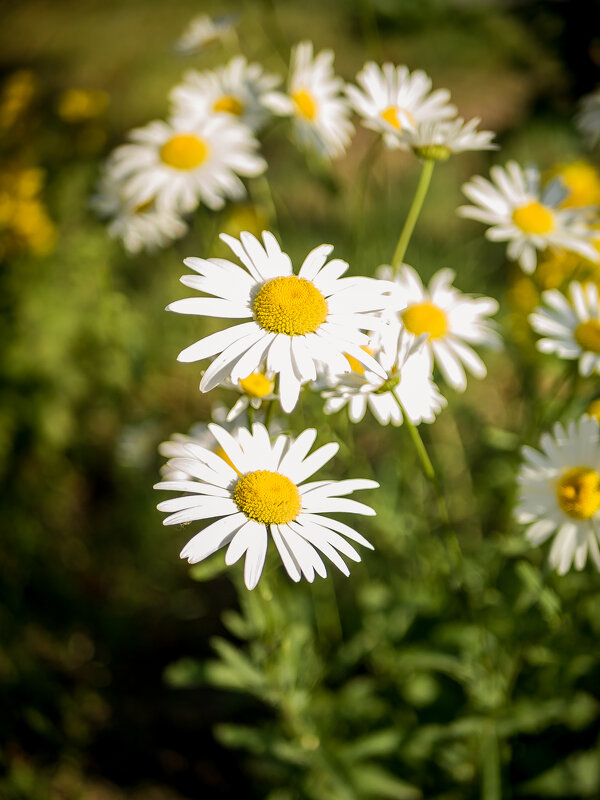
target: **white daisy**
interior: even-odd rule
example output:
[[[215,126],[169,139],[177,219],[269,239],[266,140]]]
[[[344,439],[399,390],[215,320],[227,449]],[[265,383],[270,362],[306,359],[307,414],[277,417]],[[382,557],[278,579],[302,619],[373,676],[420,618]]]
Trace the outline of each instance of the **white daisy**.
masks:
[[[282,79],[278,76],[266,73],[260,64],[256,63],[249,64],[244,56],[238,55],[227,64],[216,69],[200,72],[193,70],[187,72],[182,83],[174,87],[170,94],[173,117],[194,125],[197,120],[218,113],[232,116],[256,132],[263,126],[270,114],[262,101],[262,97],[277,86]]]
[[[212,18],[207,15],[198,15],[189,22],[182,34],[175,44],[175,49],[182,54],[189,55],[197,52],[225,38],[234,28],[237,21],[237,15],[223,15]]]
[[[583,417],[578,424],[571,420],[566,431],[559,422],[554,427],[553,436],[545,432],[540,441],[542,453],[528,446],[521,449],[525,461],[519,473],[520,496],[516,514],[518,522],[529,525],[526,536],[531,545],[538,546],[556,532],[549,556],[549,562],[561,575],[566,573],[574,562],[576,569],[580,570],[584,567],[588,554],[600,570],[599,531],[600,511],[600,450],[598,421],[589,417]]]
[[[132,143],[117,147],[110,157],[109,168],[116,179],[123,182],[123,191],[132,203],[139,204],[154,201],[157,209],[182,212],[194,211],[200,201],[212,209],[222,208],[226,198],[239,199],[245,195],[245,188],[238,175],[249,177],[262,174],[267,164],[256,152],[258,143],[248,128],[234,119],[224,115],[216,115],[197,122],[192,126],[181,120],[172,122],[154,121],[129,133]]]
[[[400,325],[392,325],[381,337],[380,345],[375,351],[375,357],[385,371],[386,376],[383,380],[354,359],[349,359],[353,370],[349,375],[337,376],[332,389],[324,392],[325,404],[325,413],[334,413],[347,405],[350,420],[355,423],[363,419],[368,406],[380,424],[402,425],[404,415],[414,424],[434,421],[435,417],[447,404],[431,377],[431,369],[427,358],[423,358],[424,337],[414,338]]]
[[[341,93],[345,82],[334,75],[333,68],[334,53],[330,50],[321,51],[314,59],[312,42],[303,42],[293,47],[287,93],[271,92],[264,97],[265,104],[277,115],[293,118],[296,136],[301,146],[331,158],[343,155],[355,129],[350,120],[350,108]]]
[[[179,313],[252,320],[205,337],[181,352],[178,357],[180,361],[191,362],[218,355],[205,372],[200,383],[201,391],[207,392],[228,377],[235,383],[256,371],[264,361],[268,372],[279,374],[280,405],[288,413],[295,407],[302,383],[316,379],[318,363],[326,362],[333,371],[342,372],[350,369],[344,353],[348,353],[383,377],[382,367],[360,347],[368,343],[368,338],[360,329],[375,330],[381,323],[377,312],[385,306],[386,300],[383,296],[388,284],[368,278],[341,278],[349,264],[338,259],[326,262],[333,246],[324,244],[311,251],[305,259],[297,275],[293,274],[291,259],[282,251],[273,234],[263,232],[263,246],[251,233],[243,232],[239,240],[225,234],[220,237],[239,258],[246,270],[227,260],[188,258],[183,262],[200,274],[180,278],[184,285],[215,296],[180,300],[168,305],[168,309]]]
[[[546,306],[538,306],[528,319],[536,332],[546,337],[539,340],[537,344],[538,349],[545,353],[555,353],[562,359],[579,359],[579,371],[582,376],[600,373],[600,300],[597,286],[592,283],[582,284],[573,281],[569,286],[569,299],[558,290],[550,290],[543,292],[542,299]]]
[[[440,120],[417,123],[414,128],[408,128],[404,131],[402,145],[410,147],[419,157],[442,161],[447,159],[452,154],[463,152],[499,148],[491,141],[495,135],[493,131],[477,131],[477,126],[480,122],[480,118],[474,118],[465,123],[461,117],[450,120]]]
[[[259,409],[264,402],[275,400],[278,396],[274,393],[275,385],[275,376],[260,369],[258,369],[246,377],[238,380],[236,384],[227,379],[223,382],[225,387],[234,389],[240,393],[240,396],[227,415],[227,420],[231,421],[235,419],[249,407],[255,409]]]
[[[360,555],[343,536],[373,549],[365,538],[347,525],[325,516],[322,512],[345,512],[367,515],[376,514],[369,506],[341,496],[362,489],[376,488],[378,484],[372,480],[358,479],[304,483],[306,479],[332,458],[340,446],[334,443],[325,445],[307,455],[316,438],[316,429],[307,429],[295,440],[281,434],[272,442],[265,427],[260,424],[253,424],[252,433],[241,428],[237,440],[224,429],[212,423],[209,428],[226,455],[228,462],[198,444],[186,444],[186,456],[172,458],[168,467],[187,473],[194,479],[160,482],[155,488],[186,493],[158,505],[159,510],[170,513],[164,521],[165,525],[219,518],[195,535],[182,550],[181,557],[195,564],[228,544],[225,562],[230,566],[246,554],[244,576],[246,585],[250,590],[256,586],[263,570],[270,535],[275,543],[287,572],[295,582],[303,576],[312,583],[316,574],[326,577],[326,568],[318,550],[346,575],[350,572],[340,553],[355,561],[360,561]]]
[[[414,130],[416,126],[424,123],[452,118],[456,113],[456,107],[449,104],[450,92],[446,89],[439,89],[431,92],[432,80],[423,70],[417,70],[411,73],[406,66],[396,66],[388,61],[381,66],[369,61],[357,75],[357,81],[361,89],[351,85],[346,86],[346,93],[353,107],[362,118],[365,126],[382,134],[386,146],[394,148],[401,147],[405,132]]]
[[[490,171],[493,183],[477,175],[462,187],[464,193],[477,206],[460,206],[458,214],[493,226],[486,231],[487,238],[493,241],[508,241],[507,255],[510,259],[517,260],[525,273],[532,273],[536,267],[536,251],[545,249],[549,246],[575,252],[593,261],[599,261],[599,255],[589,240],[591,234],[580,211],[576,209],[560,209],[556,207],[565,197],[565,192],[559,181],[552,181],[541,194],[539,171],[534,166],[523,170],[515,161],[507,162],[506,169],[495,165]]]
[[[431,370],[435,361],[448,384],[463,392],[467,383],[465,367],[476,377],[483,378],[486,374],[486,366],[470,345],[498,346],[500,338],[485,317],[498,312],[498,302],[490,297],[478,297],[463,293],[451,285],[456,275],[451,269],[441,269],[434,275],[426,290],[416,270],[404,264],[394,277],[390,291],[390,312],[415,336],[427,335],[424,351]],[[390,279],[395,274],[390,267],[379,268],[377,275],[381,278]]]
[[[115,180],[110,171],[106,170],[100,180],[97,192],[90,200],[90,204],[100,216],[109,218],[107,228],[109,236],[120,240],[128,253],[136,254],[144,250],[150,252],[166,246],[171,242],[184,236],[187,231],[187,224],[176,212],[168,210],[158,210],[152,201],[142,204],[135,204],[124,196],[122,181]]]
[[[577,127],[586,138],[591,148],[600,140],[600,89],[595,89],[597,90],[582,98],[580,102],[580,110],[576,118]]]

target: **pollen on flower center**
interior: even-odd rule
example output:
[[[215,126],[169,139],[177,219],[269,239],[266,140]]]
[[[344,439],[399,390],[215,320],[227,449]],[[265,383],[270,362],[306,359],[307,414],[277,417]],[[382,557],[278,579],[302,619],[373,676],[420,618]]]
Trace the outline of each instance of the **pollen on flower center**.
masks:
[[[579,323],[574,330],[573,334],[576,341],[584,351],[588,351],[600,353],[600,320],[593,319]]]
[[[222,112],[231,114],[237,116],[241,116],[243,112],[243,106],[240,100],[234,96],[230,95],[225,95],[216,100],[213,106],[213,112]]]
[[[538,234],[540,235],[549,233],[555,228],[555,221],[553,211],[537,201],[533,201],[515,209],[512,215],[512,220],[517,227],[526,234]]]
[[[408,331],[417,336],[424,334],[429,334],[429,339],[435,339],[443,337],[448,332],[448,323],[446,313],[433,303],[427,301],[409,306],[402,314],[403,323]]]
[[[309,121],[313,121],[317,115],[317,104],[313,96],[308,90],[301,88],[291,93],[291,97],[295,104],[301,116],[302,116]]]
[[[302,335],[315,332],[328,316],[328,306],[326,300],[312,282],[296,276],[284,276],[269,280],[259,289],[253,304],[254,318],[262,328],[270,332],[286,334],[291,336]]]
[[[265,470],[258,470],[245,474],[238,480],[233,493],[233,498],[239,510],[249,518],[264,525],[281,524],[286,524],[297,518],[301,508],[301,497],[298,488],[288,477],[276,472]]]
[[[600,508],[600,476],[598,472],[587,467],[575,467],[564,472],[557,484],[556,491],[558,504],[563,512],[574,519],[583,520],[591,518]]]
[[[169,166],[182,170],[190,170],[196,168],[205,161],[209,154],[209,147],[201,138],[194,134],[179,134],[168,140],[160,149],[160,157],[163,162]]]
[[[272,392],[274,387],[274,382],[266,377],[262,372],[253,372],[245,378],[239,380],[240,387],[245,394],[254,398],[262,398]]]
[[[413,125],[414,123],[414,118],[406,109],[402,109],[396,106],[389,106],[380,112],[380,117],[386,122],[397,130],[399,131],[403,128],[398,113],[401,109],[409,119]]]

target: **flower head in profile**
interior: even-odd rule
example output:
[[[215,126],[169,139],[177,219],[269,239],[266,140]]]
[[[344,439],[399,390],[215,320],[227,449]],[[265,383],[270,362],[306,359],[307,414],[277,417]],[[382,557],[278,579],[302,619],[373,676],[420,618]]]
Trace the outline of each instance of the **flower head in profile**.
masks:
[[[583,97],[580,103],[580,110],[576,118],[577,127],[587,140],[590,147],[594,147],[600,138],[600,89],[597,90]]]
[[[509,258],[518,261],[524,272],[533,273],[537,262],[537,251],[543,251],[549,246],[575,252],[594,261],[599,261],[599,255],[589,240],[591,233],[580,210],[557,208],[566,196],[566,191],[559,181],[554,181],[541,192],[539,171],[534,167],[523,169],[515,161],[509,161],[505,168],[496,165],[490,169],[492,183],[478,175],[462,186],[464,194],[477,205],[471,206],[462,206],[457,210],[461,216],[473,219],[491,226],[486,232],[487,238],[493,241],[508,241],[507,254]]]
[[[491,141],[495,135],[493,131],[478,131],[479,118],[474,118],[467,122],[460,118],[445,120],[425,121],[405,130],[401,141],[402,147],[410,147],[418,157],[442,161],[446,160],[453,154],[468,151],[496,149],[499,147]]]
[[[446,404],[446,400],[439,392],[431,376],[431,365],[423,353],[424,337],[415,338],[401,325],[390,325],[378,338],[373,350],[376,359],[385,371],[385,378],[370,371],[354,359],[349,359],[353,369],[351,373],[338,376],[332,382],[332,388],[322,393],[325,400],[325,413],[334,413],[347,405],[350,420],[355,423],[362,420],[368,408],[381,425],[401,425],[405,416],[415,425],[425,422],[432,422]]]
[[[391,285],[389,310],[413,336],[427,336],[423,349],[430,371],[436,363],[447,383],[459,391],[464,391],[467,383],[465,368],[479,379],[486,376],[486,366],[470,345],[499,346],[499,337],[487,318],[498,310],[498,301],[488,297],[478,297],[461,292],[452,285],[456,273],[449,269],[441,269],[434,275],[426,290],[416,270],[404,264],[395,276],[389,268],[380,269],[378,275],[382,278],[394,278]]]
[[[370,515],[375,513],[370,507],[342,496],[360,489],[377,488],[377,482],[364,479],[306,482],[309,477],[332,458],[340,446],[334,443],[324,445],[309,455],[317,430],[307,429],[295,440],[281,434],[272,442],[265,426],[254,424],[251,431],[240,429],[235,439],[221,426],[210,424],[209,428],[225,455],[226,459],[195,443],[185,444],[185,455],[177,455],[168,462],[168,469],[184,472],[190,478],[160,482],[155,488],[179,493],[177,497],[160,503],[158,509],[169,513],[164,521],[164,525],[214,520],[192,538],[182,550],[181,557],[195,564],[227,545],[226,562],[229,566],[245,555],[244,577],[247,588],[253,589],[261,577],[270,538],[274,542],[286,570],[295,582],[303,576],[311,583],[316,574],[326,577],[326,569],[321,553],[346,575],[350,572],[341,554],[358,562],[361,558],[348,539],[373,549],[369,542],[351,527],[322,514],[340,512]]]
[[[545,337],[537,342],[538,349],[545,353],[556,353],[561,359],[579,359],[579,371],[582,376],[588,376],[593,373],[600,374],[600,302],[597,284],[572,282],[569,286],[569,298],[558,290],[548,290],[541,295],[545,306],[538,306],[529,319],[534,330]]]
[[[185,73],[183,82],[174,87],[170,94],[173,118],[194,126],[197,120],[202,120],[214,114],[223,114],[242,122],[255,132],[262,127],[270,115],[262,100],[266,93],[273,90],[282,80],[279,76],[266,73],[259,63],[248,63],[244,56],[238,55],[233,58],[224,66],[202,72],[191,70]]]
[[[431,91],[432,83],[431,79],[423,70],[417,70],[411,73],[405,65],[397,66],[389,62],[384,63],[382,67],[373,62],[368,62],[357,76],[357,82],[361,88],[351,85],[346,86],[346,93],[354,109],[362,118],[365,126],[382,134],[387,147],[394,148],[403,147],[405,134],[425,123],[449,119],[455,116],[456,108],[448,102],[450,98],[450,92],[444,88]]]
[[[600,450],[598,421],[584,416],[578,423],[571,421],[566,430],[559,422],[554,426],[553,435],[546,433],[540,439],[541,452],[528,446],[523,448],[524,463],[519,474],[520,497],[516,512],[517,521],[528,526],[526,537],[531,544],[537,546],[554,534],[554,539],[549,556],[550,565],[562,575],[570,569],[573,563],[578,571],[583,568],[589,555],[600,570],[600,558],[598,525],[600,521]]]
[[[175,44],[175,49],[185,55],[190,55],[198,52],[224,39],[234,28],[237,22],[237,15],[220,15],[213,18],[204,14],[193,17]]]
[[[168,209],[158,210],[152,200],[141,204],[128,200],[123,189],[123,181],[116,180],[108,168],[101,177],[96,194],[91,199],[90,204],[101,217],[107,218],[107,229],[110,237],[120,240],[128,253],[135,254],[144,251],[152,252],[158,249],[165,247],[173,241],[182,237],[187,231],[187,225],[180,215]]]
[[[111,155],[108,167],[114,178],[122,183],[124,193],[128,201],[135,205],[153,202],[157,209],[182,213],[194,211],[200,201],[212,209],[223,208],[226,199],[239,199],[245,196],[245,188],[239,176],[252,177],[261,174],[267,165],[257,153],[258,143],[248,128],[237,121],[224,115],[216,115],[191,124],[183,120],[169,122],[155,121],[130,133],[131,143],[119,146]]]
[[[236,390],[240,396],[227,414],[227,420],[231,421],[235,419],[250,407],[254,409],[259,409],[264,402],[276,400],[277,396],[275,392],[275,375],[266,372],[264,369],[259,368],[246,377],[241,379],[235,384],[228,380],[224,381],[224,386]]]
[[[350,119],[350,108],[341,93],[344,86],[343,80],[335,75],[333,69],[334,52],[326,49],[313,57],[313,43],[306,41],[295,46],[292,51],[287,93],[273,92],[266,95],[264,101],[274,114],[292,118],[296,137],[303,148],[331,159],[343,155],[350,142],[354,127]]]
[[[179,354],[179,361],[192,362],[216,356],[203,375],[200,385],[201,391],[207,392],[228,378],[234,383],[246,378],[265,364],[267,372],[279,375],[279,392],[282,409],[288,413],[295,407],[302,383],[316,380],[318,366],[325,362],[332,371],[350,370],[344,353],[348,353],[375,372],[382,374],[381,366],[361,348],[369,342],[364,330],[373,330],[381,324],[378,313],[385,305],[386,283],[366,278],[341,278],[349,264],[338,259],[327,261],[333,246],[322,244],[307,255],[297,275],[293,272],[291,260],[271,233],[264,232],[261,241],[244,231],[238,240],[222,233],[221,238],[241,261],[245,268],[223,259],[188,258],[183,262],[199,274],[181,277],[184,285],[214,296],[178,300],[168,306],[168,310],[186,314],[251,320],[210,335],[189,346]]]

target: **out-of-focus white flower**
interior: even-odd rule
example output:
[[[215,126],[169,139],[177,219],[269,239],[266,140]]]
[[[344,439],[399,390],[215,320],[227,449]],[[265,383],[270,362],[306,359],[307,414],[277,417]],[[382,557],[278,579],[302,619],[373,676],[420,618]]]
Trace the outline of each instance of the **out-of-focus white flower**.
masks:
[[[411,73],[405,65],[397,66],[386,61],[382,67],[373,62],[368,62],[357,76],[357,82],[361,89],[349,84],[346,88],[346,93],[353,107],[362,118],[365,126],[382,134],[386,147],[397,148],[403,145],[405,132],[416,130],[417,126],[429,122],[450,119],[456,115],[456,107],[449,104],[450,92],[446,89],[431,90],[432,80],[423,70],[417,70]]]
[[[566,573],[573,563],[578,571],[583,568],[589,555],[600,570],[599,530],[600,518],[600,451],[598,421],[589,417],[583,417],[578,424],[571,420],[566,431],[559,422],[554,426],[553,435],[546,433],[540,439],[541,452],[525,446],[522,451],[525,461],[519,473],[520,498],[515,512],[518,522],[528,525],[526,536],[531,544],[537,546],[555,534],[548,561],[561,575]]]
[[[185,74],[183,82],[174,87],[170,94],[173,118],[193,127],[196,122],[214,114],[223,114],[232,116],[256,132],[264,125],[270,113],[262,101],[264,95],[275,88],[281,81],[281,77],[265,72],[260,64],[256,63],[249,64],[244,56],[238,54],[227,65],[202,72],[191,70]]]
[[[465,194],[476,206],[461,206],[458,210],[459,215],[470,218],[491,226],[486,232],[487,238],[493,241],[508,241],[507,254],[509,258],[518,261],[524,272],[533,273],[536,267],[538,250],[543,251],[549,246],[575,252],[595,262],[599,260],[599,254],[590,242],[591,231],[586,224],[586,217],[579,209],[562,209],[556,208],[566,195],[566,191],[559,181],[552,181],[541,193],[539,171],[534,167],[522,168],[515,161],[509,161],[505,168],[494,166],[490,171],[493,183],[480,176],[475,176],[462,187]]]
[[[151,252],[167,246],[171,242],[184,236],[187,231],[187,226],[183,219],[174,211],[157,209],[152,200],[139,204],[126,199],[123,189],[123,183],[112,176],[110,170],[106,170],[102,176],[96,194],[90,199],[90,204],[100,216],[108,218],[107,230],[110,236],[120,240],[128,253],[136,254],[144,250]]]
[[[332,388],[322,393],[325,400],[325,413],[334,413],[347,405],[350,420],[356,423],[363,419],[368,407],[380,424],[402,425],[404,415],[414,424],[434,421],[436,416],[446,404],[445,398],[441,395],[432,379],[430,362],[423,354],[424,337],[416,338],[408,333],[402,325],[389,326],[380,338],[378,347],[373,350],[374,356],[385,372],[385,378],[370,371],[354,359],[349,359],[353,369],[352,373],[336,376],[332,381]]]
[[[200,201],[214,210],[223,207],[226,198],[239,199],[245,196],[245,187],[238,176],[251,177],[261,174],[266,169],[266,162],[256,153],[258,143],[249,129],[238,121],[225,115],[215,115],[190,125],[184,121],[163,122],[155,121],[130,133],[132,143],[119,146],[109,157],[109,168],[114,178],[121,182],[126,199],[135,205],[153,202],[157,209],[184,213],[193,211]]]
[[[185,455],[172,458],[167,465],[168,469],[188,474],[188,479],[161,482],[154,488],[184,493],[158,505],[159,510],[169,513],[163,524],[178,524],[218,518],[194,536],[182,550],[181,557],[195,564],[228,544],[225,560],[229,566],[245,555],[244,579],[247,587],[253,590],[261,576],[270,537],[274,541],[286,570],[295,582],[303,576],[312,583],[316,574],[326,577],[326,568],[318,550],[346,575],[350,572],[340,553],[355,561],[361,561],[358,552],[346,539],[352,540],[372,549],[372,545],[360,534],[348,526],[323,515],[324,512],[345,512],[368,515],[376,514],[369,506],[340,496],[362,489],[377,488],[377,482],[364,479],[306,482],[304,481],[332,458],[340,446],[334,443],[325,445],[308,455],[316,437],[316,429],[305,430],[296,440],[280,434],[273,443],[264,425],[254,424],[251,431],[241,428],[235,438],[222,427],[212,424],[208,427],[224,454],[225,458],[195,443],[184,444]]]
[[[404,131],[401,143],[403,147],[410,147],[420,157],[441,161],[445,160],[455,153],[488,149],[497,149],[498,145],[491,142],[495,134],[491,131],[477,131],[480,118],[475,118],[465,123],[461,117],[449,120],[428,121],[416,124],[414,128],[408,128]]]
[[[380,268],[377,273],[380,278],[393,280],[390,290],[390,311],[414,336],[427,336],[423,350],[431,370],[435,361],[448,384],[463,392],[467,384],[465,366],[475,377],[482,378],[486,376],[486,366],[470,345],[482,345],[498,347],[500,338],[486,317],[497,312],[499,303],[490,297],[478,297],[463,293],[451,285],[456,275],[451,269],[440,269],[432,278],[426,290],[418,274],[411,266],[403,265],[395,276],[390,267]]]
[[[350,108],[341,93],[345,83],[333,73],[334,52],[330,50],[322,51],[313,58],[313,46],[311,42],[303,42],[293,47],[287,93],[272,92],[265,95],[264,101],[274,114],[292,118],[296,137],[300,145],[306,149],[315,151],[321,155],[330,158],[343,156],[355,129],[350,120]]]
[[[196,53],[223,39],[234,29],[238,19],[237,15],[223,15],[212,18],[207,15],[198,15],[190,21],[175,44],[175,49],[182,54],[189,55]]]
[[[264,361],[268,372],[279,375],[279,391],[282,409],[288,413],[295,407],[302,383],[317,379],[317,366],[324,362],[333,372],[350,369],[344,353],[348,353],[375,372],[383,375],[381,366],[360,347],[368,343],[368,337],[361,330],[373,330],[381,324],[378,313],[386,304],[384,293],[387,283],[365,278],[341,278],[349,264],[338,259],[326,262],[333,246],[323,244],[311,251],[305,259],[297,275],[293,274],[291,261],[272,234],[263,231],[263,244],[250,233],[242,232],[239,240],[221,233],[221,238],[238,257],[246,269],[224,259],[187,258],[183,262],[200,274],[181,277],[184,285],[214,296],[183,299],[170,304],[167,308],[178,313],[252,320],[207,336],[183,350],[178,357],[180,361],[191,362],[218,355],[204,373],[200,385],[201,391],[208,391],[228,378],[235,383],[256,371]]]
[[[545,291],[541,296],[545,306],[538,306],[529,319],[534,330],[545,337],[538,341],[537,348],[544,353],[555,353],[562,359],[579,359],[579,371],[582,376],[588,376],[594,373],[600,373],[600,304],[598,288],[594,283],[583,284],[573,281],[569,286],[569,299],[557,289]]]
[[[576,117],[576,122],[577,126],[586,139],[591,147],[595,146],[600,138],[600,88],[582,98],[580,102],[580,110]]]

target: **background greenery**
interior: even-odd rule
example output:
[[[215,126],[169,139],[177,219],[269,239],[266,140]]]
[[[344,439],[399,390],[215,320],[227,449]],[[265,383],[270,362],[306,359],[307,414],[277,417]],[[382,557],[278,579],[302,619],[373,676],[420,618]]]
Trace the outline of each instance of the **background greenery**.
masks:
[[[276,126],[264,143],[278,219],[271,219],[261,183],[250,185],[251,202],[218,214],[198,211],[189,237],[161,254],[128,258],[87,207],[102,160],[132,127],[167,114],[166,94],[186,67],[211,68],[230,56],[217,48],[185,60],[171,46],[191,16],[218,7],[205,2],[27,0],[3,6],[0,48],[2,77],[0,169],[0,470],[2,474],[0,561],[0,796],[9,800],[184,800],[246,796],[273,800],[371,798],[599,798],[600,649],[599,578],[592,568],[560,578],[546,571],[543,552],[529,550],[510,516],[520,443],[536,443],[543,420],[531,418],[531,397],[544,398],[561,372],[552,359],[538,357],[523,333],[522,317],[504,301],[510,277],[501,248],[484,242],[482,227],[456,218],[462,181],[512,157],[547,167],[579,157],[584,147],[571,125],[577,99],[595,86],[599,47],[589,28],[597,2],[515,3],[434,0],[234,3],[242,52],[283,74],[291,44],[303,37],[336,51],[336,70],[350,81],[368,57],[427,69],[437,86],[448,86],[463,117],[482,116],[482,127],[498,130],[499,154],[466,154],[439,167],[407,258],[426,278],[444,265],[457,270],[459,288],[499,297],[506,352],[485,357],[491,373],[485,382],[471,382],[464,396],[449,393],[449,408],[425,434],[446,486],[451,515],[466,556],[458,563],[435,516],[434,502],[404,433],[365,423],[353,428],[340,417],[321,421],[318,402],[306,400],[290,423],[294,432],[317,422],[321,441],[340,440],[335,476],[374,474],[383,486],[370,498],[379,515],[360,527],[376,546],[346,579],[336,574],[314,586],[290,584],[273,561],[259,591],[237,595],[238,568],[221,573],[222,555],[205,567],[191,569],[176,556],[189,533],[162,527],[152,486],[159,470],[158,443],[208,417],[213,396],[198,394],[199,366],[178,364],[174,356],[199,333],[200,321],[163,313],[165,304],[185,294],[178,282],[183,256],[215,254],[214,233],[272,226],[295,261],[324,240],[363,275],[389,259],[413,193],[419,166],[411,155],[385,153],[372,170],[364,196],[357,189],[360,163],[373,138],[361,129],[348,155],[326,174],[307,163]],[[100,89],[93,115],[65,112],[65,90]],[[570,415],[580,412],[598,390],[590,380]],[[1,212],[19,194],[19,218]]]

